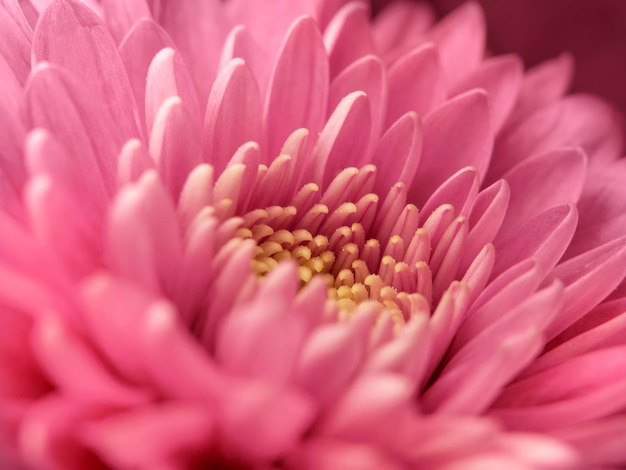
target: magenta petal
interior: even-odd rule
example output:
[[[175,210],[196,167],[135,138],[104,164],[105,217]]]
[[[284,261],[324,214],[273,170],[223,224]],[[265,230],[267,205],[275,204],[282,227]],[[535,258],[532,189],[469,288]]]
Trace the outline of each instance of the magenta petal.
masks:
[[[375,194],[385,194],[395,183],[401,182],[408,186],[413,180],[419,164],[423,138],[421,122],[415,113],[409,112],[396,121],[385,133],[380,140],[371,160],[372,164],[376,165],[377,173],[375,188]]]
[[[240,59],[233,59],[220,72],[213,86],[207,105],[202,134],[202,144],[204,160],[212,164],[218,174],[222,172],[228,162],[239,147],[246,142],[251,141],[261,143],[261,102],[256,82],[245,63]],[[241,112],[242,108],[249,111]]]
[[[78,3],[61,0],[54,0],[41,15],[33,38],[33,57],[38,62],[45,61],[61,65],[69,70],[94,92],[106,106],[124,138],[143,137],[143,129],[128,78],[116,46],[105,25],[88,8]]]
[[[314,182],[323,183],[323,187],[327,187],[335,176],[343,169],[349,167],[361,167],[367,160],[367,152],[370,142],[371,124],[370,109],[367,97],[363,92],[354,92],[344,98],[339,104],[324,127],[313,150],[313,155],[310,162],[311,173],[307,174]],[[311,178],[312,174],[316,175]]]
[[[477,2],[468,2],[455,10],[440,22],[429,32],[429,36],[436,46],[441,60],[442,70],[448,87],[454,86],[457,82],[468,74],[479,65],[483,57],[485,46],[486,27],[482,11]]]
[[[330,76],[335,77],[349,65],[359,59],[375,52],[374,46],[369,27],[369,9],[364,3],[350,2],[338,11],[324,31],[324,42],[329,55]]]
[[[517,165],[504,176],[511,190],[511,197],[507,214],[495,243],[505,238],[520,227],[529,217],[541,211],[560,204],[577,202],[581,194],[587,173],[587,160],[583,151],[577,148],[555,150],[532,157]]]
[[[61,143],[70,153],[80,171],[81,178],[92,193],[103,202],[114,192],[116,159],[122,144],[122,139],[107,110],[102,103],[85,89],[67,72],[55,66],[41,64],[35,70],[26,89],[26,119],[32,127],[42,127],[50,130]]]
[[[373,55],[369,55],[353,63],[334,78],[330,85],[328,110],[332,112],[345,96],[355,91],[362,91],[366,93],[369,99],[372,118],[372,140],[378,139],[383,130],[383,120],[387,105],[387,85],[386,68],[379,58]]]
[[[197,127],[188,111],[179,97],[175,96],[167,99],[157,113],[150,138],[150,152],[154,159],[160,174],[175,200],[177,199],[190,171],[201,162],[201,151],[199,138],[196,131]]]
[[[565,204],[545,210],[536,215],[520,226],[518,230],[496,244],[496,249],[499,254],[494,267],[493,274],[495,276],[521,261],[531,257],[537,260],[544,274],[548,273],[556,264],[563,254],[574,233],[578,219],[576,209],[573,204]]]
[[[187,453],[198,452],[207,447],[212,439],[215,425],[214,418],[206,407],[192,403],[165,402],[131,410],[90,424],[85,429],[85,439],[91,447],[96,449],[105,456],[108,462],[118,468],[155,468],[174,456]]]
[[[179,97],[184,104],[190,115],[193,128],[200,130],[201,118],[194,86],[185,65],[177,52],[170,48],[166,48],[157,53],[150,64],[146,77],[145,106],[146,126],[149,132],[152,131],[157,112],[168,98],[174,96]]]
[[[423,121],[424,131],[424,142],[421,161],[415,179],[416,183],[410,190],[410,200],[421,203],[444,181],[463,167],[471,166],[476,169],[482,181],[490,161],[493,138],[487,97],[484,91],[474,90],[448,101],[428,115]]]
[[[488,95],[494,132],[498,132],[504,123],[515,103],[522,84],[523,74],[523,64],[517,56],[502,56],[486,60],[474,71],[456,85],[449,95],[453,96],[477,88],[484,89]]]
[[[390,67],[388,72],[389,94],[387,111],[385,121],[385,127],[388,127],[401,116],[407,112],[415,110],[420,116],[424,116],[443,102],[445,97],[445,90],[441,80],[440,67],[437,51],[432,44],[425,44],[414,49],[403,55]]]
[[[566,284],[564,309],[555,320],[548,331],[548,339],[552,338],[576,321],[596,305],[616,288],[626,275],[626,249],[625,240],[621,238],[613,241],[559,264],[550,274],[546,282],[557,278]]]
[[[307,128],[313,137],[321,130],[325,118],[328,95],[329,65],[321,35],[314,20],[306,17],[301,17],[293,23],[277,59],[270,85],[265,112],[265,127],[268,140],[268,158],[276,157],[284,142],[293,131],[299,128]]]

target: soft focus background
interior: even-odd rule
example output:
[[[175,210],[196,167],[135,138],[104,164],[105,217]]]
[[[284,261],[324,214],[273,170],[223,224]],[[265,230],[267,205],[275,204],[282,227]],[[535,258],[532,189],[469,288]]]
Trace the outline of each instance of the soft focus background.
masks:
[[[478,0],[485,11],[488,28],[488,42],[490,50],[497,54],[513,52],[521,55],[527,67],[569,50],[574,56],[576,64],[573,91],[588,92],[604,97],[626,114],[626,0]],[[429,0],[441,17],[461,4],[466,0]],[[375,8],[379,8],[389,1],[374,0]]]

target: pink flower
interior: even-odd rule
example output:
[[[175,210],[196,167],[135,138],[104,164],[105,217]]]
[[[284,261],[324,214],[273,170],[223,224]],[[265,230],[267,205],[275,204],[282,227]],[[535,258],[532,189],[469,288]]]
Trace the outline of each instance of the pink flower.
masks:
[[[429,8],[404,1],[390,6],[372,23],[363,2],[278,1],[269,8],[245,1],[89,1],[91,9],[71,0],[31,3],[6,0],[0,9],[0,134],[0,423],[7,458],[34,469],[182,469],[203,468],[306,469],[568,469],[625,465],[626,401],[626,300],[622,284],[626,271],[623,137],[619,120],[609,106],[592,96],[564,96],[571,76],[571,60],[565,55],[525,72],[516,56],[485,57],[483,17],[477,5],[469,3],[435,25]]]

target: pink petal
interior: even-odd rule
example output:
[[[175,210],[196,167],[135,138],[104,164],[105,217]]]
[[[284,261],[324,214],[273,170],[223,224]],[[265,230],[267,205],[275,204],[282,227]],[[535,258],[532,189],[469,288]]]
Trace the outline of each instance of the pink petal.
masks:
[[[3,33],[3,40],[0,44],[0,61],[4,62],[12,72],[12,74],[20,84],[24,84],[31,68],[30,59],[30,52],[33,32],[17,2],[10,2],[3,2],[0,8],[0,29]]]
[[[542,107],[550,104],[561,98],[566,92],[570,85],[573,74],[574,62],[571,55],[564,53],[557,57],[539,64],[531,68],[526,72],[516,105],[507,123],[508,126],[520,121],[538,109]]]
[[[204,160],[212,164],[218,174],[222,171],[235,152],[240,146],[249,141],[261,142],[261,104],[257,84],[243,60],[239,59],[232,59],[220,72],[214,84],[208,101],[202,134],[202,144]],[[247,112],[240,112],[245,108]]]
[[[428,43],[417,47],[401,56],[389,69],[388,75],[389,93],[387,112],[384,127],[388,127],[401,116],[409,111],[416,111],[420,116],[424,116],[443,102],[445,97],[445,91],[441,79],[440,66],[437,51],[432,44]]]
[[[548,331],[548,339],[551,339],[577,320],[595,306],[618,286],[626,274],[626,246],[623,238],[615,240],[562,263],[554,269],[546,280],[559,279],[566,285],[564,309],[552,324]]]
[[[117,173],[117,185],[121,188],[127,184],[137,182],[144,173],[155,168],[155,162],[147,150],[138,139],[132,139],[126,142],[119,155]]]
[[[106,106],[124,138],[143,137],[142,126],[128,78],[116,46],[106,27],[91,10],[80,4],[61,0],[54,0],[41,15],[33,39],[33,57],[36,62],[46,61],[61,65],[71,71],[76,77],[90,88]]]
[[[378,194],[385,194],[394,184],[401,182],[407,186],[413,181],[419,164],[423,138],[421,121],[415,113],[409,112],[401,117],[387,130],[378,143],[377,147],[371,159],[371,163],[377,167],[377,177],[374,192]],[[376,119],[374,114],[372,119]]]
[[[46,176],[38,176],[30,180],[25,190],[25,204],[28,209],[31,228],[34,234],[56,259],[59,267],[64,273],[72,278],[77,279],[91,272],[101,264],[101,237],[99,231],[101,227],[101,222],[94,214],[90,204],[81,203],[80,194]],[[59,224],[59,220],[63,220],[63,224]]]
[[[614,110],[603,101],[595,97],[586,95],[572,95],[540,109],[518,124],[509,128],[498,137],[494,150],[493,163],[490,168],[489,178],[496,178],[529,156],[555,148],[581,146],[589,157],[590,165],[605,164],[620,156],[624,146],[621,121]]]
[[[468,2],[455,10],[432,28],[428,35],[437,47],[441,61],[442,69],[448,87],[452,87],[479,65],[483,57],[485,45],[486,28],[482,10],[477,2]]]
[[[492,281],[479,296],[467,314],[455,337],[454,342],[449,351],[453,353],[489,326],[501,316],[503,311],[509,311],[531,295],[537,288],[541,282],[543,276],[540,268],[534,260],[528,259],[506,271]]]
[[[543,272],[547,274],[556,264],[563,254],[574,233],[577,222],[577,212],[574,204],[564,204],[543,211],[531,218],[515,232],[496,244],[496,248],[499,254],[494,267],[493,276],[497,275],[519,262],[531,257],[537,260]]]
[[[148,172],[133,186],[125,188],[118,196],[111,210],[107,238],[106,251],[111,271],[135,282],[154,292],[170,292],[176,283],[180,267],[182,252],[181,241],[174,209],[170,198],[154,172]]]
[[[126,384],[110,372],[107,366],[89,344],[68,328],[61,320],[48,315],[37,322],[32,340],[32,346],[41,366],[58,387],[66,394],[78,400],[105,405],[129,406],[143,404],[151,398],[148,392],[130,385]]]
[[[310,163],[311,173],[315,175],[312,179],[314,182],[323,183],[322,187],[327,187],[335,176],[343,169],[349,167],[359,167],[367,161],[367,151],[370,141],[371,122],[369,102],[366,95],[362,92],[354,92],[344,98],[337,107],[324,127],[313,150],[313,154]]]
[[[288,136],[297,128],[307,128],[311,136],[316,136],[321,129],[326,113],[326,106],[328,94],[329,69],[328,60],[320,33],[315,22],[311,18],[301,17],[291,26],[278,57],[271,80],[265,111],[265,130],[268,140],[268,155],[271,159],[276,156]]]
[[[42,127],[51,131],[59,141],[69,152],[85,185],[102,204],[114,192],[116,159],[123,140],[104,105],[79,83],[67,72],[55,66],[41,64],[34,70],[26,90],[26,101],[25,112],[26,120],[31,127]]]
[[[234,446],[238,457],[248,457],[254,460],[274,460],[284,454],[302,440],[304,432],[308,429],[314,416],[314,405],[305,395],[294,389],[281,389],[268,382],[256,382],[248,381],[232,388],[220,404],[220,420],[223,424],[223,433]]]
[[[502,56],[485,60],[477,69],[458,83],[451,92],[452,96],[477,88],[484,89],[488,95],[494,132],[498,132],[509,115],[515,103],[522,84],[523,74],[523,65],[519,57],[512,56]]]
[[[428,3],[405,2],[391,2],[381,11],[374,17],[372,28],[376,45],[381,52],[386,53],[396,49],[400,49],[412,44],[415,44],[430,27],[435,20],[435,14],[432,7]]]
[[[290,379],[304,339],[305,325],[292,309],[297,279],[296,265],[285,262],[269,274],[253,302],[243,309],[228,316],[221,327],[217,344],[216,358],[231,373],[244,376],[263,378],[275,384],[285,383]]]
[[[196,95],[193,83],[179,53],[171,48],[165,48],[156,54],[149,66],[146,79],[145,106],[146,127],[151,133],[157,113],[165,101],[170,97],[175,96],[180,98],[190,116],[192,129],[200,129],[201,118]]]
[[[189,175],[182,190],[178,203],[178,211],[181,224],[184,229],[188,228],[191,223],[198,214],[205,208],[213,204],[213,196],[214,176],[213,167],[207,164],[201,164],[192,170]]]
[[[493,137],[486,94],[482,91],[476,90],[459,96],[447,102],[429,114],[424,120],[424,144],[420,163],[415,180],[420,182],[412,186],[409,200],[421,203],[442,183],[449,177],[463,167],[472,166],[476,169],[482,182],[490,160]]]
[[[477,196],[472,205],[469,218],[470,227],[465,250],[465,254],[461,263],[461,269],[467,267],[482,248],[488,243],[492,242],[499,230],[506,214],[510,195],[509,185],[504,180],[500,180],[484,190]]]
[[[368,445],[360,443],[352,443],[340,440],[321,439],[308,440],[295,450],[293,454],[288,457],[288,465],[292,468],[307,468],[319,470],[335,470],[339,468],[343,470],[361,470],[367,468],[375,468],[379,470],[401,470],[405,467],[391,460],[390,457]]]
[[[154,159],[160,174],[174,199],[177,200],[188,175],[194,167],[201,163],[201,151],[199,137],[195,131],[196,127],[190,114],[181,99],[175,96],[167,99],[157,113],[150,138],[150,152]]]
[[[174,48],[174,44],[167,34],[162,28],[149,18],[143,18],[135,23],[119,47],[119,52],[125,67],[137,106],[140,116],[141,122],[145,127],[145,103],[146,81],[149,67],[155,55],[161,50],[167,47]]]
[[[378,140],[383,128],[383,120],[387,104],[387,80],[385,67],[378,57],[371,54],[356,61],[347,67],[333,79],[330,85],[328,111],[334,110],[342,98],[355,91],[363,91],[367,94],[370,103],[372,119],[372,141]]]
[[[217,0],[209,0],[198,3],[192,0],[180,0],[176,2],[167,1],[159,3],[160,8],[155,19],[168,31],[181,53],[185,63],[190,66],[190,72],[196,88],[201,109],[205,106],[211,86],[217,74],[222,46],[230,28],[230,22],[226,15],[223,5]]]
[[[369,26],[370,16],[369,9],[364,3],[354,2],[349,2],[336,13],[324,31],[324,41],[329,57],[330,76],[335,77],[349,65],[365,56],[375,53],[375,49]]]
[[[90,447],[94,448],[112,465],[119,468],[154,468],[173,456],[183,453],[188,455],[206,449],[212,441],[215,425],[214,418],[206,407],[197,404],[189,403],[165,402],[131,410],[90,424],[85,429],[85,439]]]
[[[435,209],[444,204],[450,204],[454,209],[456,215],[468,216],[471,207],[478,193],[479,178],[475,168],[469,167],[460,170],[439,186],[426,202],[421,209],[422,213],[427,214],[432,213]]]
[[[625,190],[623,182],[626,177],[626,159],[621,158],[609,164],[595,167],[590,170],[584,186],[580,200],[577,205],[580,217],[580,222],[573,240],[565,255],[569,257],[579,254],[608,242],[616,238],[626,235],[626,203]]]
[[[560,204],[577,202],[582,191],[586,176],[587,162],[585,154],[579,148],[554,150],[534,156],[522,162],[511,170],[503,177],[509,185],[511,192],[511,196],[505,220],[495,242],[502,240],[516,230],[533,215],[541,211]]]
[[[322,405],[332,402],[349,383],[360,367],[364,359],[367,337],[373,323],[375,313],[371,311],[367,312],[361,307],[360,315],[355,315],[354,320],[348,323],[340,323],[324,325],[318,328],[311,334],[300,355],[296,369],[295,382],[299,387],[313,397]]]
[[[142,18],[151,16],[149,8],[145,0],[132,0],[119,2],[114,0],[103,0],[101,4],[108,29],[119,45],[132,28],[134,24]]]

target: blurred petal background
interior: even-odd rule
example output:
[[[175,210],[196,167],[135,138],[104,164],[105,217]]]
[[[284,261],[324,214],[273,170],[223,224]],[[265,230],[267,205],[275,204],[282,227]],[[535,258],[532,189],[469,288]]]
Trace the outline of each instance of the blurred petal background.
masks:
[[[485,12],[488,28],[488,45],[493,54],[518,53],[528,67],[566,51],[573,54],[576,64],[572,91],[594,93],[612,102],[622,113],[626,113],[626,0],[478,0]],[[465,2],[465,0],[429,0],[439,16],[443,16]],[[375,10],[390,2],[385,0],[374,0]]]

